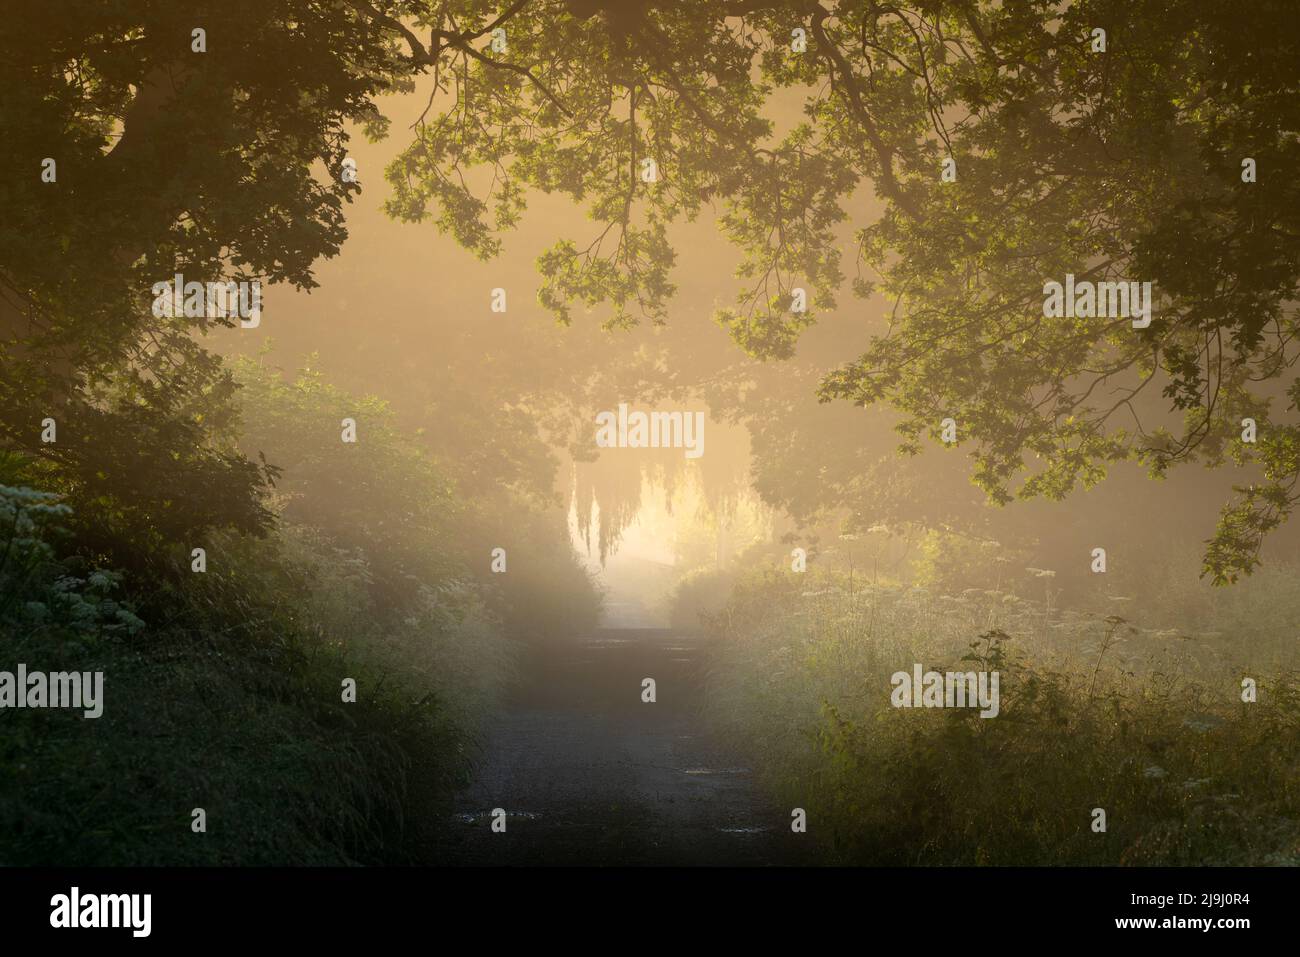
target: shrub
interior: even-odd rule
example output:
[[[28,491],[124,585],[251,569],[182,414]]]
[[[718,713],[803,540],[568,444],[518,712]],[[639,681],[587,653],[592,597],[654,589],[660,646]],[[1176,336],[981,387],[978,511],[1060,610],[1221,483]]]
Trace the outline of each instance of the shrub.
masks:
[[[150,610],[139,613],[113,570],[75,571],[84,562],[74,556],[59,558],[53,542],[68,511],[32,489],[3,489],[0,524],[15,530],[0,540],[0,599],[8,609],[0,621],[7,661],[37,670],[103,671],[103,717],[86,720],[78,710],[30,709],[8,711],[0,731],[0,864],[309,864],[417,861],[431,846],[452,791],[468,773],[473,723],[507,679],[508,649],[472,587],[450,581],[421,588],[402,620],[393,620],[367,597],[369,570],[363,557],[341,552],[307,529],[259,540],[230,535],[209,544],[209,572],[140,593]],[[348,676],[358,683],[356,704],[342,702],[341,681]],[[191,810],[206,810],[208,833],[191,832]]]

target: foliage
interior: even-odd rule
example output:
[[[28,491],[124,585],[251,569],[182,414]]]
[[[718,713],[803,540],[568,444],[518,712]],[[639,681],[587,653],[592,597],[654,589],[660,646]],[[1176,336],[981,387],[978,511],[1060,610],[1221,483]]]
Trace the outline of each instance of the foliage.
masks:
[[[845,240],[851,236],[853,293],[889,298],[889,328],[820,382],[819,397],[896,406],[907,453],[951,414],[989,498],[1058,497],[1099,482],[1117,462],[1139,461],[1157,476],[1183,460],[1252,465],[1204,555],[1207,575],[1224,583],[1258,567],[1262,538],[1287,520],[1296,498],[1297,384],[1289,381],[1299,260],[1296,183],[1278,172],[1295,165],[1297,23],[1283,0],[1255,4],[1245,15],[1214,0],[981,3],[958,0],[882,6],[872,0],[695,0],[689,3],[523,0],[504,9],[485,0],[374,0],[325,6],[243,0],[204,13],[210,55],[190,50],[191,17],[157,4],[24,2],[0,28],[7,72],[0,104],[5,169],[37,171],[47,155],[61,163],[57,184],[15,174],[0,189],[3,326],[0,422],[5,443],[44,459],[83,517],[111,498],[113,525],[157,542],[210,528],[267,529],[258,491],[271,479],[222,440],[231,380],[191,336],[225,320],[151,318],[144,293],[158,279],[253,278],[311,288],[313,262],[337,253],[345,236],[342,211],[360,187],[339,175],[351,123],[373,139],[389,132],[375,99],[429,77],[433,94],[409,144],[388,170],[390,215],[433,222],[479,256],[496,256],[533,190],[584,202],[597,223],[593,242],[562,236],[541,258],[541,302],[567,323],[576,304],[610,306],[609,327],[667,321],[675,256],[670,227],[711,212],[740,255],[740,292],[716,318],[750,355],[787,359],[846,284]],[[1040,314],[1042,281],[1069,272],[1090,279],[1151,279],[1157,288],[1156,321],[1139,331],[1119,317],[1048,321]],[[836,507],[859,490],[853,482],[811,493],[768,468],[770,501]],[[57,411],[66,441],[42,445],[37,422]],[[1242,417],[1259,421],[1259,442],[1237,442]],[[868,186],[885,206],[876,219],[859,212]],[[812,310],[792,312],[794,288],[811,289]],[[1241,181],[1245,157],[1257,163],[1258,182]],[[659,176],[642,180],[642,161],[654,160]],[[959,173],[951,183],[939,175],[949,158]]]
[[[468,460],[430,450],[444,448],[437,437],[405,427],[390,404],[372,395],[356,396],[326,381],[311,359],[293,378],[249,358],[235,363],[244,427],[240,442],[247,455],[272,461],[277,469],[276,506],[288,522],[324,531],[334,546],[366,555],[374,573],[368,587],[385,603],[402,609],[419,596],[418,582],[477,581],[495,614],[517,638],[569,635],[594,625],[600,603],[592,583],[578,562],[563,524],[545,509],[555,504],[511,486],[506,475],[494,476],[485,471],[494,449]],[[491,548],[507,544],[507,574],[490,573]],[[357,443],[340,441],[340,423],[345,416],[357,422]],[[492,437],[494,444],[514,441],[514,435]]]
[[[240,401],[245,423],[239,440],[248,455],[270,460],[283,474],[277,481],[278,504],[287,521],[315,527],[327,524],[339,547],[362,550],[381,566],[375,585],[396,595],[407,591],[410,576],[444,574],[455,567],[455,550],[449,538],[465,505],[453,493],[452,483],[418,444],[403,435],[388,404],[375,396],[354,396],[325,381],[320,371],[307,368],[291,379],[243,359],[232,368],[241,386]],[[341,442],[342,419],[351,417],[357,424],[357,442]]]
[[[943,596],[912,587],[859,585],[851,592],[843,576],[768,572],[743,580],[729,604],[710,620],[713,648],[712,719],[749,753],[762,779],[783,803],[808,809],[810,832],[838,862],[881,864],[1295,864],[1298,784],[1292,755],[1300,741],[1300,691],[1295,684],[1295,649],[1272,678],[1249,669],[1260,681],[1259,702],[1245,705],[1235,673],[1224,668],[1209,634],[1133,626],[1117,616],[1047,613],[1039,603],[984,589]],[[902,709],[890,707],[890,675],[920,662],[926,670],[999,670],[1001,707],[996,719],[965,709]],[[1091,810],[1106,809],[1108,831],[1092,832]]]
[[[369,563],[301,529],[263,540],[235,536],[210,544],[208,572],[178,585],[121,598],[122,578],[108,569],[76,573],[80,559],[55,557],[52,541],[68,510],[29,490],[5,488],[4,502],[46,512],[6,539],[11,560],[0,573],[0,593],[7,608],[0,625],[11,659],[33,670],[103,671],[104,715],[86,720],[78,710],[7,710],[0,743],[0,828],[6,836],[0,856],[6,864],[312,864],[419,861],[448,813],[447,797],[469,771],[472,731],[510,678],[510,652],[471,584],[425,585],[400,619],[368,595]],[[199,806],[208,813],[208,833],[191,833],[190,811]],[[343,704],[340,689],[344,676],[357,681],[357,703]]]
[[[48,462],[51,478],[42,485],[69,494],[89,527],[108,522],[107,544],[135,535],[146,547],[214,527],[264,533],[270,520],[257,495],[268,477],[220,441],[228,419],[230,378],[191,335],[234,319],[152,315],[150,287],[181,272],[188,281],[257,279],[310,287],[313,260],[336,253],[345,235],[341,210],[358,186],[316,178],[314,163],[337,169],[346,152],[345,122],[358,122],[377,135],[383,128],[369,100],[392,86],[394,62],[386,38],[359,29],[347,6],[240,0],[205,10],[201,18],[173,5],[93,2],[21,3],[0,24],[5,82],[0,85],[0,158],[7,169],[24,171],[0,184],[0,263],[0,442]],[[58,421],[59,442],[42,443],[40,422],[48,416]],[[199,19],[207,34],[208,53],[193,53],[191,33]],[[58,162],[55,183],[39,177],[46,156]]]
[[[674,585],[669,600],[669,619],[672,628],[685,631],[697,630],[702,616],[714,614],[730,600],[736,577],[733,572],[709,568],[701,568],[682,576]]]
[[[568,323],[573,305],[609,304],[611,327],[666,320],[674,255],[667,226],[721,202],[720,227],[741,252],[737,302],[716,317],[751,355],[784,359],[843,284],[842,233],[867,182],[886,205],[882,217],[856,226],[854,293],[892,299],[889,330],[821,382],[820,398],[896,405],[907,453],[952,414],[974,459],[974,478],[994,501],[1040,496],[1054,499],[1099,482],[1113,463],[1137,459],[1158,476],[1182,460],[1257,462],[1260,475],[1224,513],[1204,568],[1219,583],[1256,568],[1260,539],[1288,516],[1296,497],[1295,427],[1269,411],[1286,389],[1285,409],[1296,410],[1295,386],[1282,380],[1297,357],[1291,345],[1300,261],[1297,185],[1285,174],[1242,182],[1243,157],[1272,172],[1295,166],[1297,20],[1280,0],[1240,12],[1213,0],[971,3],[966,0],[890,5],[867,1],[568,5],[518,4],[496,19],[470,3],[466,28],[452,29],[447,7],[413,10],[430,41],[407,36],[414,64],[434,67],[434,86],[451,105],[420,120],[413,143],[389,168],[390,213],[408,220],[431,219],[481,257],[499,252],[499,234],[518,222],[529,188],[585,202],[598,227],[592,243],[562,238],[539,261],[542,303]],[[1051,321],[1042,316],[1043,281],[1069,272],[1092,281],[1147,280],[1157,285],[1156,321],[1136,331],[1125,316]],[[465,47],[500,23],[509,32],[509,48],[498,56]],[[1252,448],[1235,442],[1243,416],[1258,419],[1265,437]],[[810,288],[816,311],[791,311],[793,288]],[[637,175],[643,159],[655,160],[660,178],[647,183]],[[806,52],[791,49],[795,29],[806,34]],[[939,175],[948,158],[959,172],[951,183]],[[1098,27],[1108,34],[1105,52],[1092,49]]]

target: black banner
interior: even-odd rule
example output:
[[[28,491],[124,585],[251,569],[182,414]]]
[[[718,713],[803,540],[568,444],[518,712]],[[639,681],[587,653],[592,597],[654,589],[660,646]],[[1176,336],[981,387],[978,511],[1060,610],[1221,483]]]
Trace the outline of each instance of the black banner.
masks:
[[[851,927],[865,939],[942,943],[958,933],[979,947],[1024,933],[1068,941],[1132,937],[1139,946],[1206,939],[1222,946],[1281,935],[1292,920],[1284,912],[1294,895],[1294,873],[1286,869],[736,869],[360,868],[356,869],[11,869],[0,871],[0,913],[7,941],[77,936],[80,943],[206,944],[263,940],[331,944],[468,933],[486,942],[600,938],[615,942],[661,936],[671,930],[724,941],[817,938],[832,928]]]

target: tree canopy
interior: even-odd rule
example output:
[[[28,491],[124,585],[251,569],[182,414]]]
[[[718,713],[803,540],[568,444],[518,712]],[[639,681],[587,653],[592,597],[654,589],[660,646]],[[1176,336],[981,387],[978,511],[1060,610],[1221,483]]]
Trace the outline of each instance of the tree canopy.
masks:
[[[540,258],[541,302],[565,323],[579,307],[605,307],[609,328],[668,321],[674,290],[671,224],[711,215],[740,254],[733,303],[715,316],[742,349],[765,360],[793,357],[802,334],[845,294],[886,297],[888,326],[818,385],[819,398],[897,407],[905,452],[952,417],[978,483],[995,499],[1064,495],[1132,459],[1159,475],[1178,462],[1250,464],[1256,477],[1224,511],[1205,569],[1221,582],[1254,568],[1263,536],[1287,518],[1300,497],[1300,428],[1285,421],[1300,400],[1293,364],[1300,225],[1295,179],[1300,20],[1283,0],[1263,0],[1243,10],[1214,0],[925,0],[884,4],[875,0],[515,0],[357,0],[321,4],[258,0],[183,12],[166,3],[20,3],[0,28],[6,79],[0,101],[8,179],[1,185],[6,438],[36,451],[34,422],[51,396],[86,396],[107,367],[133,369],[132,387],[95,411],[152,408],[149,421],[195,421],[186,404],[224,379],[188,334],[211,320],[155,320],[141,304],[151,283],[183,266],[199,278],[242,274],[309,287],[313,261],[336,253],[345,233],[341,207],[357,188],[342,176],[349,123],[376,137],[388,132],[374,100],[382,92],[432,88],[411,142],[388,170],[390,215],[433,222],[479,256],[495,256],[534,191],[567,195],[591,212],[591,236],[562,237]],[[1151,324],[1136,329],[1126,316],[1045,316],[1044,282],[1079,280],[1152,282],[1155,298]],[[257,484],[257,470],[193,435],[180,461]],[[42,157],[58,158],[58,185],[39,179]],[[207,54],[192,52],[192,29],[207,30]],[[1244,418],[1258,422],[1258,441],[1240,441]]]

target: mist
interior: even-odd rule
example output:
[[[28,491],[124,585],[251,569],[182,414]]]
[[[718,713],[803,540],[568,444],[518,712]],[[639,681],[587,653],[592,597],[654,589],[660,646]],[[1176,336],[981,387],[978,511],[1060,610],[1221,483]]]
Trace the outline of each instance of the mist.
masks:
[[[0,246],[0,619],[13,673],[95,675],[93,703],[11,688],[0,727],[14,767],[0,802],[0,862],[25,865],[1248,866],[1296,864],[1300,587],[1295,346],[1300,200],[1295,183],[1294,19],[1226,14],[1209,0],[1172,11],[1089,2],[1013,12],[1004,4],[724,4],[306,4],[280,1],[206,17],[150,9],[31,21],[21,78],[2,86],[6,221]]]

